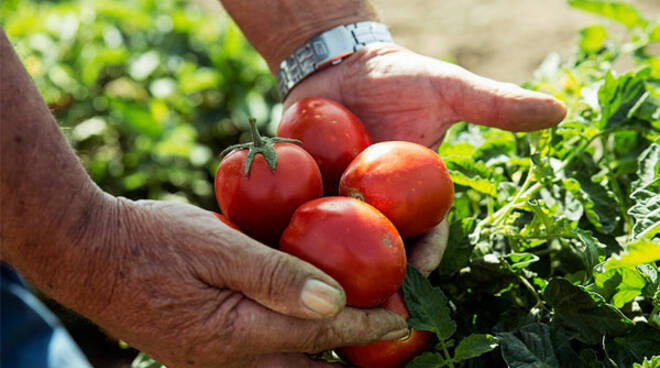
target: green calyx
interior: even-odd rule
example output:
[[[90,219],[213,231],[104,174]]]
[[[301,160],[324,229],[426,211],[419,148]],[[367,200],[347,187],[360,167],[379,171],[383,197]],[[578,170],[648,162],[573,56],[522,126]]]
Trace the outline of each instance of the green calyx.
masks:
[[[248,149],[249,151],[246,159],[244,175],[248,176],[254,157],[258,154],[262,154],[273,172],[275,170],[277,162],[277,154],[273,145],[280,142],[291,143],[302,145],[300,140],[286,138],[272,137],[262,137],[256,126],[256,119],[252,118],[248,118],[249,122],[253,141],[230,146],[221,152],[220,156],[221,158],[230,152],[236,149]]]

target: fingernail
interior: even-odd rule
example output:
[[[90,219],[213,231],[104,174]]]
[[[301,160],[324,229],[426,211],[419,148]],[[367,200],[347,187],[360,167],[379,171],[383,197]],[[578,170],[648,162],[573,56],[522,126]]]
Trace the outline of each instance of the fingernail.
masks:
[[[343,293],[338,289],[318,280],[310,279],[305,282],[301,296],[302,303],[310,310],[320,315],[330,317],[336,314],[344,304]]]
[[[409,335],[410,332],[408,328],[406,328],[399,330],[390,332],[381,337],[381,340],[393,340],[405,338]]]

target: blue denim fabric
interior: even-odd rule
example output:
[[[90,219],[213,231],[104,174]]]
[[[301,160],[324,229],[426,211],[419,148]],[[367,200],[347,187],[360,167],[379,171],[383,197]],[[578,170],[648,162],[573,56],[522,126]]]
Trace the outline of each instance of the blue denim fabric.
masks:
[[[91,366],[66,330],[54,314],[29,291],[20,276],[6,264],[0,262],[0,368],[91,368]]]

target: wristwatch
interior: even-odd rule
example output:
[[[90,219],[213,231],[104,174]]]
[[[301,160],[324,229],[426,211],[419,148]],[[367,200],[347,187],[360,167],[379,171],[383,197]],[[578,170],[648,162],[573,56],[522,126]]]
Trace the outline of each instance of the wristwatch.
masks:
[[[347,25],[341,25],[326,31],[314,37],[297,49],[289,56],[280,63],[280,67],[277,73],[277,85],[281,98],[284,99],[296,84],[315,71],[331,65],[337,64],[353,53],[361,49],[368,44],[376,42],[393,42],[391,35],[384,24],[371,21],[365,21]]]

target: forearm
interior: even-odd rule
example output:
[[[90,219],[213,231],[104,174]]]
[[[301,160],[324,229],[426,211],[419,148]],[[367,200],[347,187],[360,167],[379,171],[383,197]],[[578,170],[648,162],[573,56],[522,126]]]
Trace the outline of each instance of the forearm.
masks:
[[[339,0],[329,1],[307,0],[277,0],[269,1],[221,0],[225,8],[242,30],[247,38],[255,48],[266,60],[272,72],[276,72],[280,62],[310,38],[337,25],[353,23],[366,20],[377,20],[377,16],[373,6],[368,0]]]
[[[95,235],[90,233],[99,227],[99,223],[112,217],[107,215],[114,201],[106,196],[90,179],[65,139],[35,86],[14,52],[4,33],[0,28],[0,202],[0,254],[3,260],[13,265],[36,286],[48,294],[75,309],[86,309],[76,304],[83,301],[93,306],[94,300],[80,300],[80,293],[88,289],[90,285],[98,285],[99,278],[104,277],[108,264],[101,267],[98,256],[105,262],[110,262],[106,254],[109,249],[101,249],[101,242],[89,242]],[[104,290],[97,290],[98,296],[104,295]]]

